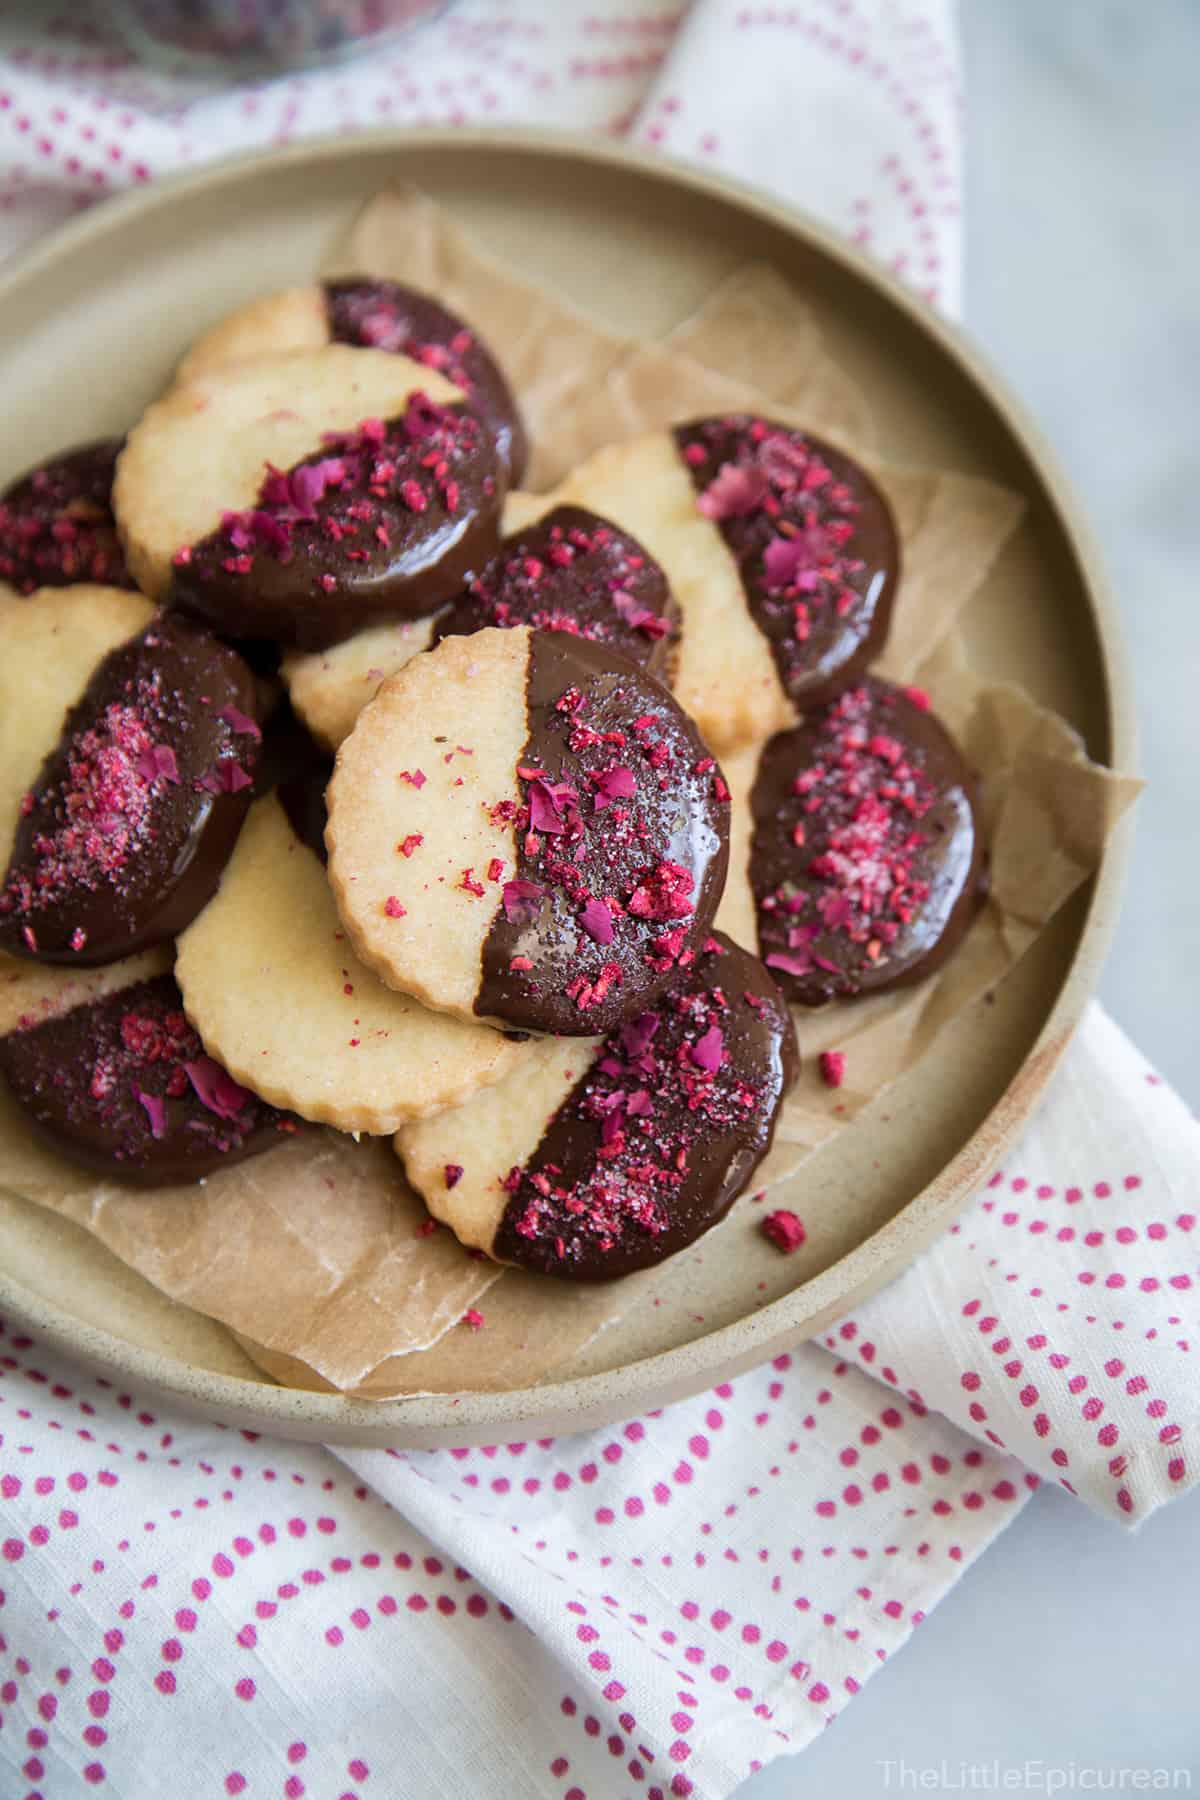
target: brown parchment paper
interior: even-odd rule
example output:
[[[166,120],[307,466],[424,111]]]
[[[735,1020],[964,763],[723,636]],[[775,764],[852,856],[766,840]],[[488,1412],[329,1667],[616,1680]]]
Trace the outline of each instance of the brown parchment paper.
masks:
[[[968,666],[955,623],[1019,520],[1021,500],[993,483],[944,471],[897,469],[872,457],[870,415],[860,392],[824,351],[812,313],[772,269],[741,269],[660,344],[622,339],[478,253],[431,200],[409,189],[370,199],[332,248],[323,272],[388,275],[428,289],[469,318],[493,346],[521,398],[535,449],[528,485],[545,489],[600,445],[716,409],[761,409],[830,438],[867,463],[888,494],[901,532],[905,575],[882,673],[923,684],[982,775],[992,854],[992,897],[961,949],[934,980],[909,992],[797,1017],[805,1066],[756,1189],[786,1183],[806,1158],[923,1055],[943,1027],[1002,977],[1098,861],[1108,835],[1140,784],[1088,761],[1073,730],[1018,689],[982,682]],[[141,1193],[94,1180],[30,1143],[10,1102],[0,1099],[0,1186],[73,1219],[168,1295],[225,1323],[265,1372],[290,1385],[343,1390],[364,1398],[526,1385],[554,1372],[651,1294],[663,1322],[690,1314],[687,1262],[704,1244],[647,1274],[590,1291],[496,1268],[463,1251],[444,1230],[421,1234],[424,1212],[387,1144],[316,1131],[193,1187]],[[834,1094],[816,1078],[817,1050],[846,1049],[848,1082]],[[484,1316],[478,1330],[462,1322],[468,1308]],[[738,760],[749,780],[754,754]]]

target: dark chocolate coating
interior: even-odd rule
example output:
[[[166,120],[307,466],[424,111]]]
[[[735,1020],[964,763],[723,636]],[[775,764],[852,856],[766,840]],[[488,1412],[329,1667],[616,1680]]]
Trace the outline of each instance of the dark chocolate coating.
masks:
[[[633,536],[586,509],[559,505],[529,528],[505,538],[497,556],[437,620],[434,643],[449,635],[466,635],[490,626],[511,627],[524,624],[540,629],[565,631],[606,645],[664,680],[668,656],[678,629],[678,611],[662,568]]]
[[[495,445],[477,417],[464,406],[440,407],[414,395],[403,416],[383,424],[368,421],[357,433],[344,435],[280,474],[267,471],[256,507],[242,514],[229,513],[218,528],[177,556],[168,603],[203,619],[216,631],[233,638],[267,639],[304,650],[322,649],[381,619],[426,616],[458,591],[497,551],[505,484]],[[298,498],[309,472],[316,472],[311,495]]]
[[[528,737],[518,770],[531,821],[518,820],[516,878],[539,889],[516,918],[502,905],[485,943],[476,1012],[524,1030],[572,1035],[600,1034],[636,1014],[670,983],[677,963],[706,937],[724,885],[728,860],[729,806],[724,781],[690,720],[662,685],[605,647],[559,632],[533,632],[527,680]],[[521,771],[541,771],[550,784],[566,783],[575,799],[563,798],[559,833],[545,829],[545,789]],[[609,901],[612,941],[599,942],[580,921],[586,905]],[[632,784],[633,794],[607,799],[603,786]],[[532,967],[512,969],[512,958],[528,959]]]
[[[720,1219],[747,1185],[770,1146],[780,1105],[800,1065],[794,1027],[783,997],[762,964],[719,932],[654,1007],[610,1036],[551,1120],[531,1160],[508,1176],[510,1196],[493,1244],[493,1255],[539,1273],[586,1281],[610,1279],[661,1261],[691,1243]]]
[[[55,587],[85,582],[130,589],[136,586],[126,567],[112,512],[111,493],[114,465],[123,443],[120,439],[94,441],[69,450],[29,471],[0,494],[0,579],[25,595],[40,587]]]
[[[856,678],[883,649],[900,571],[899,540],[888,503],[866,472],[850,458],[809,434],[746,415],[730,415],[676,427],[674,439],[699,495],[718,510],[713,518],[736,562],[750,614],[769,643],[782,687],[800,710],[825,703]],[[732,481],[722,473],[727,467],[738,472]]]
[[[324,834],[327,821],[325,792],[333,772],[333,758],[324,756],[306,766],[303,770],[289,774],[279,782],[276,793],[296,837],[317,855],[323,866],[328,860]]]
[[[131,985],[51,1019],[0,1038],[0,1071],[34,1135],[56,1152],[100,1174],[131,1185],[151,1187],[195,1181],[227,1165],[273,1147],[298,1128],[297,1122],[238,1086],[206,1056],[201,1041],[184,1016],[182,997],[172,976],[163,975]],[[188,1066],[208,1093],[215,1079],[218,1111],[200,1100]]]
[[[245,818],[259,748],[254,677],[239,655],[198,626],[178,617],[159,615],[140,634],[104,657],[78,703],[66,715],[60,741],[43,766],[18,827],[0,898],[0,948],[51,963],[103,964],[169,939],[185,928],[210,899]]]
[[[749,872],[757,909],[759,949],[789,1000],[808,1007],[921,980],[941,964],[960,940],[983,897],[985,862],[976,807],[976,782],[951,737],[916,692],[870,677],[794,728],[773,738],[762,753],[751,801],[754,825]]]
[[[464,321],[431,297],[399,283],[370,278],[329,281],[324,287],[331,336],[336,342],[397,352],[435,369],[464,392],[493,435],[509,487],[517,486],[525,471],[528,449],[525,427],[509,384],[488,348]]]

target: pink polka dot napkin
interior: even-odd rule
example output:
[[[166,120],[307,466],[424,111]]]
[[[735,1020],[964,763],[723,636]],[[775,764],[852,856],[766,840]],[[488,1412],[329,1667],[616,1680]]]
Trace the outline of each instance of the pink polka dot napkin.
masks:
[[[1098,1009],[1091,1009],[1035,1125],[956,1226],[901,1279],[817,1342],[690,1402],[587,1436],[437,1453],[326,1452],[196,1422],[67,1365],[9,1324],[0,1337],[0,1793],[54,1800],[81,1795],[428,1797],[726,1796],[754,1768],[813,1739],[1018,1510],[1039,1479],[1053,1479],[1113,1519],[1135,1524],[1195,1479],[1195,1203],[1200,1156],[1196,1123]],[[809,0],[799,7],[619,0],[592,9],[545,0],[463,0],[424,35],[384,57],[226,94],[149,75],[69,8],[40,26],[0,21],[0,250],[15,248],[93,198],[225,150],[384,121],[538,121],[619,131],[734,172],[823,214],[949,309],[959,295],[958,69],[948,0]]]

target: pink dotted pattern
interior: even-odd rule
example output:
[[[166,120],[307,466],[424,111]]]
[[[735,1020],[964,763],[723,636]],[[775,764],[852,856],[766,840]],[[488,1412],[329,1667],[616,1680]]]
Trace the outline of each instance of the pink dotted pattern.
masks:
[[[1027,1140],[914,1270],[825,1336],[705,1396],[588,1436],[424,1453],[326,1453],[191,1421],[69,1366],[11,1325],[0,1325],[0,1792],[36,1800],[90,1794],[188,1793],[371,1800],[422,1752],[423,1789],[436,1799],[466,1790],[554,1797],[722,1795],[770,1758],[811,1741],[1046,1479],[1132,1525],[1196,1479],[1196,1124],[1100,1013],[1092,1012]],[[37,233],[83,204],[224,150],[384,122],[538,121],[616,131],[761,183],[818,211],[945,308],[956,304],[959,257],[959,82],[946,1],[808,0],[796,5],[616,0],[590,11],[543,0],[462,0],[414,51],[214,97],[176,88],[143,70],[71,8],[42,30],[0,23],[0,248]]]
[[[898,7],[883,0],[809,0],[801,6],[746,5],[739,0],[611,0],[595,7],[552,0],[458,0],[443,18],[359,61],[224,92],[172,80],[138,64],[83,8],[62,7],[42,21],[0,20],[0,253],[98,198],[221,153],[386,124],[541,124],[625,135],[760,184],[821,214],[911,282],[931,303],[956,308],[960,254],[959,87],[948,0]]]

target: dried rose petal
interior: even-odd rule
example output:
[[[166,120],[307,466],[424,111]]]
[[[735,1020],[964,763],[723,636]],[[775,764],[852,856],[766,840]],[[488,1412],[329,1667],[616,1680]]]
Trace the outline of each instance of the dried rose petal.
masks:
[[[230,705],[218,710],[216,717],[228,725],[235,734],[250,736],[255,739],[261,739],[261,729],[257,722],[234,706]]]
[[[613,942],[614,932],[612,915],[607,905],[601,900],[593,897],[588,900],[579,915],[581,925],[594,942],[602,946]]]
[[[714,521],[749,514],[761,505],[771,492],[765,473],[756,467],[742,467],[728,462],[723,464],[718,473],[697,500],[697,508],[705,516]]]
[[[594,805],[596,812],[604,810],[613,800],[633,798],[636,793],[636,777],[632,768],[622,765],[604,771],[596,778]]]
[[[786,973],[796,976],[802,976],[810,972],[813,965],[811,956],[802,950],[796,953],[772,952],[764,959],[767,968],[777,968]]]
[[[577,792],[566,782],[555,783],[543,777],[534,777],[529,782],[529,800],[532,829],[559,836],[567,829],[564,815],[569,804],[577,802]]]
[[[252,1096],[249,1091],[240,1085],[212,1057],[203,1056],[184,1064],[184,1070],[200,1102],[219,1117],[229,1120],[235,1120]]]
[[[715,1073],[720,1067],[724,1052],[724,1037],[719,1027],[713,1024],[691,1047],[690,1053],[693,1064],[711,1073]]]
[[[502,906],[509,922],[524,926],[534,923],[546,890],[541,885],[528,879],[517,878],[504,883],[501,893]]]
[[[131,1091],[135,1100],[145,1111],[149,1122],[152,1138],[159,1140],[165,1137],[167,1126],[165,1102],[161,1097],[144,1092],[137,1084],[131,1084]]]

